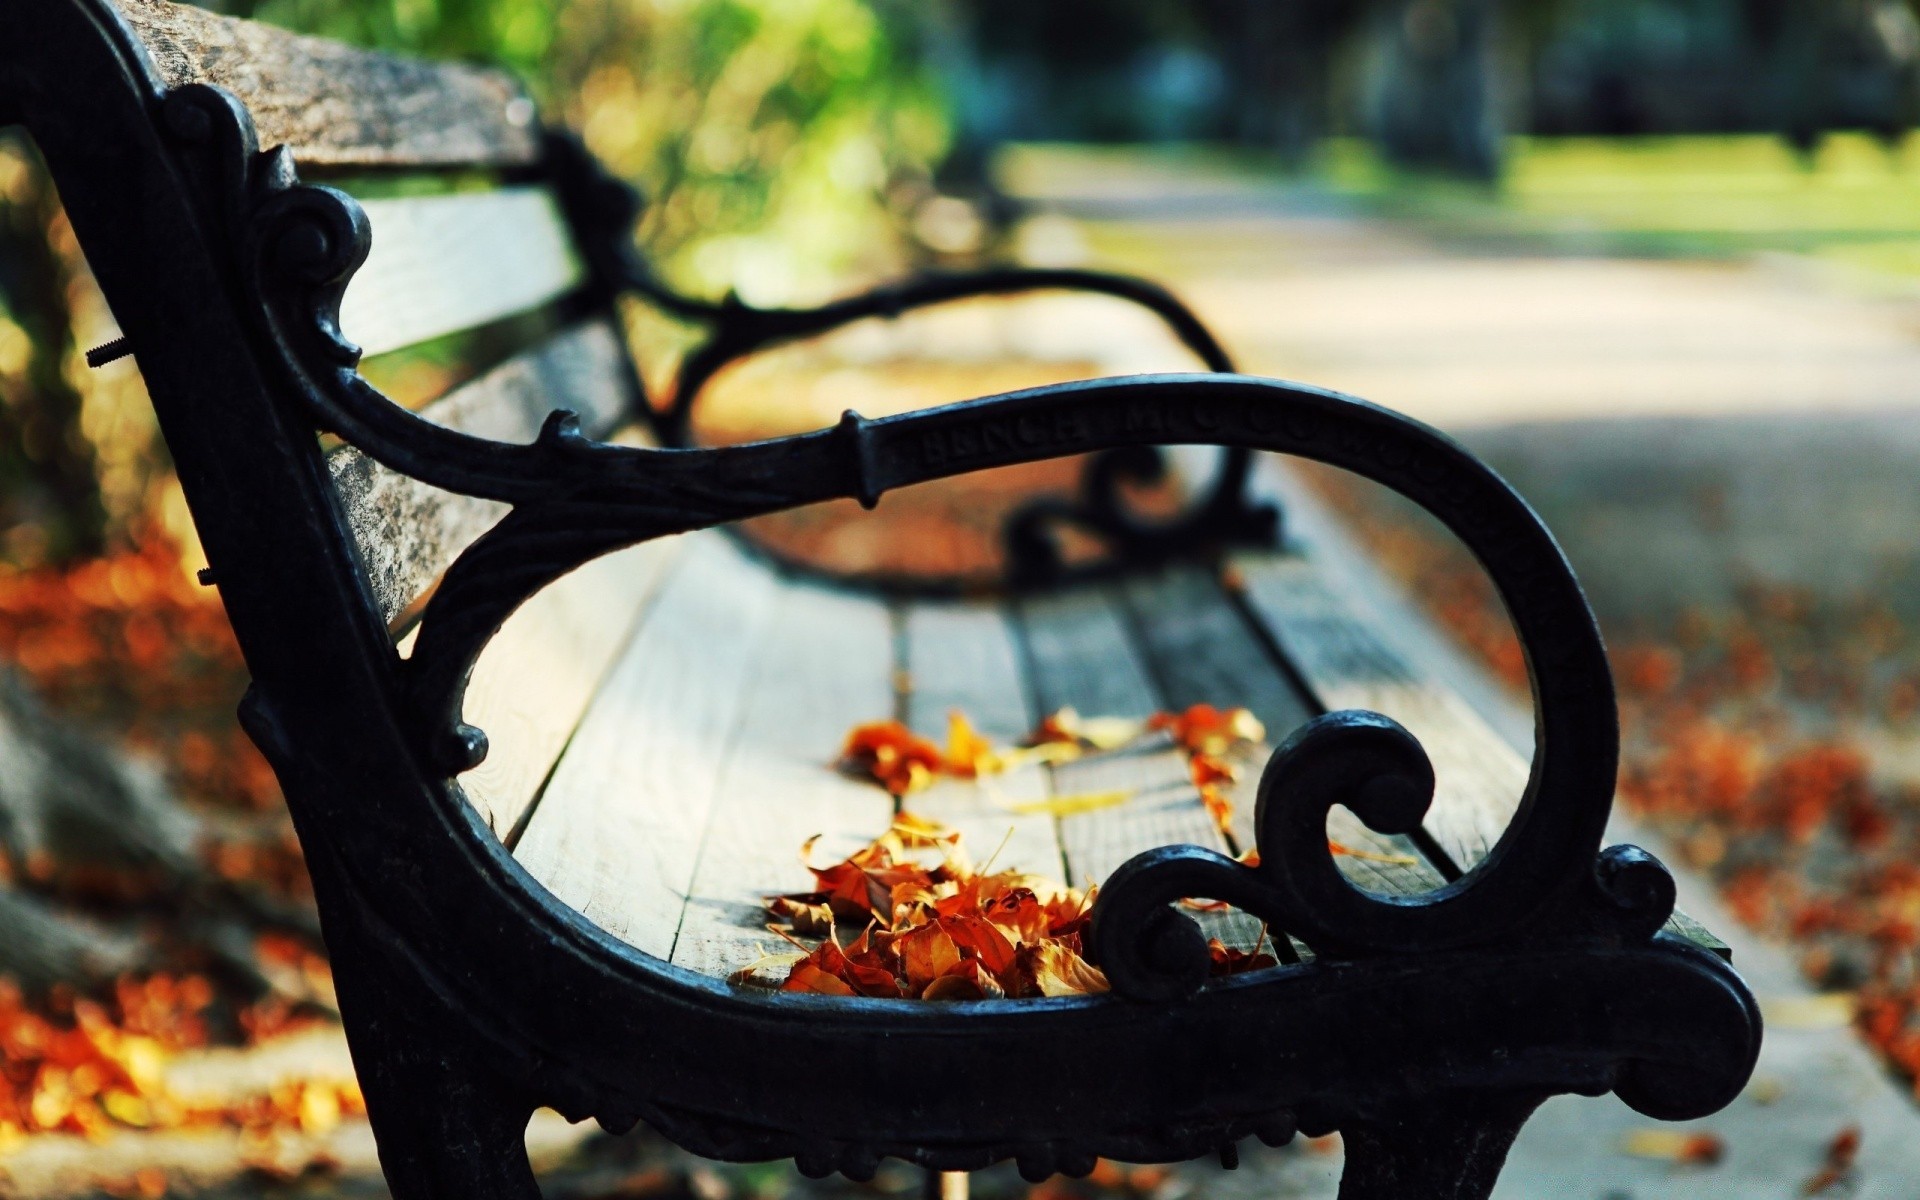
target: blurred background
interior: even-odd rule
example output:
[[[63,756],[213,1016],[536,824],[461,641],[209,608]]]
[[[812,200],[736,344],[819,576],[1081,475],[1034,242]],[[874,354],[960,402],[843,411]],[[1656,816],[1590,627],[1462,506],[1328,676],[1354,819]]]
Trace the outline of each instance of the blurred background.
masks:
[[[1515,481],[1567,544],[1614,644],[1626,718],[1625,810],[1742,939],[1780,1051],[1734,1110],[1680,1133],[1588,1122],[1585,1108],[1549,1110],[1522,1143],[1502,1194],[1657,1195],[1910,1195],[1920,1183],[1920,1018],[1920,651],[1920,139],[1920,17],[1906,0],[332,0],[233,0],[216,10],[393,51],[502,64],[650,199],[639,237],[664,278],[688,293],[768,304],[812,303],[918,268],[1011,261],[1130,270],[1160,278],[1196,306],[1248,369],[1356,392],[1460,436]],[[232,723],[245,675],[214,596],[192,580],[202,560],[132,361],[89,371],[82,353],[117,332],[28,140],[0,130],[0,1196],[382,1195],[295,844],[271,776]],[[722,375],[699,417],[702,436],[725,441],[1091,374],[1188,367],[1152,325],[1103,301],[1053,298],[963,306],[776,352]],[[1495,681],[1518,682],[1504,615],[1456,548],[1402,506],[1334,472],[1303,478]],[[709,1168],[642,1136],[610,1140],[542,1118],[529,1136],[555,1196],[782,1200],[834,1191],[776,1167]],[[1004,496],[960,491],[934,516],[904,500],[865,524],[828,511],[762,527],[789,549],[853,570],[911,553],[928,572],[989,566]],[[1242,1168],[1122,1169],[1032,1188],[994,1172],[976,1182],[982,1198],[1332,1195],[1338,1138],[1253,1156]],[[469,346],[447,342],[369,362],[368,375],[401,400],[436,394],[474,369]],[[649,380],[668,379],[696,332],[636,307],[631,328]],[[916,1195],[921,1180],[898,1170],[857,1191]],[[1004,492],[1071,482],[1045,472],[986,485]]]

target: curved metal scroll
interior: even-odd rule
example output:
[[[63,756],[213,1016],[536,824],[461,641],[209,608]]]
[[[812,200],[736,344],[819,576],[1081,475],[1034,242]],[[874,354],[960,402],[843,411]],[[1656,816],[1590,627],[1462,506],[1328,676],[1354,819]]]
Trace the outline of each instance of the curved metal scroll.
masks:
[[[460,721],[465,683],[482,649],[511,613],[548,583],[597,556],[654,538],[840,497],[874,504],[886,490],[969,472],[1055,457],[1172,443],[1270,450],[1318,460],[1376,480],[1422,505],[1449,527],[1482,563],[1513,618],[1532,678],[1538,743],[1530,778],[1509,828],[1493,851],[1467,875],[1423,897],[1387,898],[1358,890],[1337,871],[1325,841],[1325,813],[1338,802],[1384,832],[1413,829],[1432,797],[1432,767],[1412,736],[1377,714],[1333,714],[1307,726],[1276,754],[1262,781],[1258,817],[1263,866],[1254,869],[1194,847],[1168,847],[1137,858],[1109,880],[1096,907],[1093,945],[1119,990],[1135,996],[1174,996],[1194,987],[1196,932],[1168,903],[1196,893],[1236,902],[1331,954],[1443,949],[1522,936],[1552,915],[1554,927],[1616,938],[1648,936],[1672,908],[1671,882],[1653,859],[1630,849],[1596,857],[1612,800],[1618,737],[1612,685],[1599,633],[1570,567],[1539,518],[1496,474],[1440,432],[1363,401],[1302,385],[1228,375],[1153,376],[1063,384],[871,421],[850,413],[835,429],[730,448],[646,450],[589,442],[568,413],[555,413],[532,445],[509,445],[453,432],[406,412],[360,378],[337,323],[338,298],[368,248],[365,216],[340,192],[295,184],[284,154],[256,155],[240,106],[215,88],[180,88],[167,99],[169,121],[196,138],[227,137],[239,164],[225,194],[250,202],[238,267],[257,290],[265,322],[312,417],[388,467],[448,490],[510,502],[513,510],[453,563],[426,608],[404,677],[424,753],[450,776],[475,766],[485,754],[485,735]]]
[[[590,273],[604,294],[634,293],[680,319],[710,325],[710,335],[682,364],[670,399],[649,410],[655,435],[667,446],[690,447],[692,414],[701,393],[723,367],[757,351],[819,335],[865,318],[890,318],[963,298],[1063,291],[1102,295],[1133,304],[1156,317],[1210,372],[1233,373],[1233,359],[1191,308],[1160,284],[1133,276],[1081,269],[1004,267],[968,272],[927,273],[807,310],[750,307],[731,294],[719,304],[684,297],[663,284],[634,249],[632,232],[644,207],[638,191],[606,172],[571,134],[549,134],[547,150],[561,197],[586,254]],[[1099,455],[1089,463],[1076,497],[1036,501],[1014,514],[1005,531],[1012,582],[1022,586],[1053,582],[1067,571],[1054,529],[1070,525],[1106,543],[1115,557],[1129,563],[1162,561],[1224,545],[1273,545],[1279,538],[1280,516],[1274,505],[1249,499],[1251,455],[1244,447],[1227,448],[1214,475],[1181,512],[1157,519],[1140,515],[1126,495],[1125,484],[1156,484],[1166,473],[1166,459],[1157,447],[1132,447]]]

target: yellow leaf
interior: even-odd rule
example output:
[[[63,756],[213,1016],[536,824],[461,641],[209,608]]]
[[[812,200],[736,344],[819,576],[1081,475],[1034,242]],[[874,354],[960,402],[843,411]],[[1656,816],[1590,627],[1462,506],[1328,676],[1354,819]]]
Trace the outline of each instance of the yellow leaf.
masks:
[[[1070,816],[1099,810],[1119,805],[1131,799],[1136,793],[1130,789],[1066,794],[1042,800],[1008,803],[1006,807],[1012,812],[1028,815]]]

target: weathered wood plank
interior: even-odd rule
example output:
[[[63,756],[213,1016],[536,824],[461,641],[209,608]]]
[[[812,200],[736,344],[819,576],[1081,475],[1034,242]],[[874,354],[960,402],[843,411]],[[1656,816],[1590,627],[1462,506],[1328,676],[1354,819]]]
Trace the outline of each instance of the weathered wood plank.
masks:
[[[1497,734],[1452,692],[1421,676],[1367,621],[1361,620],[1308,559],[1275,555],[1247,555],[1236,560],[1248,603],[1327,709],[1361,708],[1381,712],[1406,726],[1421,741],[1434,765],[1437,779],[1435,801],[1424,825],[1454,867],[1464,872],[1483,858],[1502,833],[1524,789],[1528,767]]]
[[[328,465],[383,618],[391,621],[420,596],[464,548],[505,514],[504,505],[445,492],[386,469],[352,447],[339,447],[329,454]],[[632,406],[632,387],[621,336],[609,321],[593,321],[566,331],[458,389],[427,408],[422,415],[450,428],[504,441],[530,442],[552,409],[573,408],[589,435],[601,436],[619,425]]]
[[[725,977],[789,946],[766,930],[765,896],[810,890],[814,881],[800,860],[801,845],[818,833],[811,861],[822,865],[838,861],[884,832],[892,822],[893,801],[882,789],[831,770],[830,762],[850,723],[892,710],[894,651],[890,613],[879,599],[802,584],[786,584],[780,589],[770,630],[750,681],[748,702],[721,774],[714,806],[671,957],[675,964],[708,975]]]
[[[1071,882],[1082,887],[1097,885],[1134,855],[1162,845],[1195,844],[1229,853],[1231,849],[1200,801],[1181,752],[1165,746],[1092,756],[1054,768],[1054,789],[1061,794],[1119,791],[1134,793],[1126,803],[1060,818],[1061,842]],[[1145,719],[1164,705],[1112,599],[1104,592],[1084,590],[1028,600],[1019,611],[1032,667],[1032,681],[1040,706],[1048,712],[1071,706],[1083,715]],[[1259,922],[1238,911],[1195,914],[1206,933],[1234,946],[1249,947],[1259,938]]]
[[[369,257],[347,286],[340,313],[342,331],[370,357],[539,307],[568,292],[585,274],[553,195],[542,187],[515,187],[486,192],[362,201],[373,233]]]
[[[536,161],[540,148],[535,108],[506,73],[463,65],[403,59],[162,0],[112,0],[131,30],[145,47],[160,81],[168,87],[207,82],[232,91],[250,110],[263,148],[288,144],[302,165],[339,168],[524,165]]]
[[[713,532],[688,536],[680,560],[582,720],[540,797],[514,852],[522,865],[561,900],[610,933],[649,954],[669,957],[718,785],[745,704],[780,588],[777,578]]]
[[[1197,703],[1248,708],[1262,722],[1275,744],[1322,709],[1310,697],[1302,696],[1214,577],[1201,569],[1186,568],[1131,580],[1122,589],[1143,645],[1147,662],[1171,708],[1183,708]],[[1440,879],[1408,839],[1375,834],[1343,807],[1329,816],[1329,839],[1360,853],[1337,858],[1341,871],[1357,885],[1388,894],[1405,895],[1429,891]],[[1251,848],[1255,840],[1252,819],[1258,776],[1271,752],[1271,745],[1260,747],[1243,768],[1241,784],[1235,789],[1234,839],[1240,849]]]
[[[908,682],[902,719],[920,735],[944,742],[950,711],[962,711],[981,733],[996,744],[1009,745],[1029,732],[1036,723],[1013,631],[1002,609],[991,604],[935,603],[909,604],[902,616],[903,668]],[[905,801],[907,809],[957,829],[978,866],[991,855],[994,870],[1017,870],[1056,879],[1063,872],[1055,817],[1045,813],[1015,813],[1008,806],[1046,800],[1050,791],[1045,768],[1032,765],[976,781],[944,780]]]
[[[533,597],[508,620],[480,657],[467,690],[464,709],[467,721],[487,732],[491,749],[483,764],[459,778],[463,790],[497,834],[508,839],[525,814],[640,617],[647,598],[679,548],[679,538],[640,546],[586,564]]]

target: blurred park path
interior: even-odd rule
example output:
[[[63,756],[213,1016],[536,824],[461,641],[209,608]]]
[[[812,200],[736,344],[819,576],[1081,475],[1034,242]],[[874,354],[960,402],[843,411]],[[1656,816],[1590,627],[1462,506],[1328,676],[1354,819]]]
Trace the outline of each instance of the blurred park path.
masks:
[[[1315,184],[1265,176],[1192,154],[1147,157],[1031,148],[1010,153],[1002,177],[1017,197],[1073,221],[1079,237],[1044,223],[1026,239],[1028,257],[1080,256],[1168,281],[1209,320],[1250,370],[1353,392],[1451,430],[1525,420],[1853,411],[1920,404],[1920,286],[1845,289],[1838,267],[1777,253],[1748,263],[1612,258],[1579,252],[1594,240],[1576,235],[1491,237],[1482,223],[1469,229],[1369,218],[1364,203]]]

